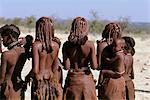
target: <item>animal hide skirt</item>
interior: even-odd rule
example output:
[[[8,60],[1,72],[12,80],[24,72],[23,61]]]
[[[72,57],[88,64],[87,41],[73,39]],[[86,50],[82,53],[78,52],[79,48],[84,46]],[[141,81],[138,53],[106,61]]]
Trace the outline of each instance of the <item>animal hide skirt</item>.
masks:
[[[67,76],[64,88],[63,100],[97,100],[96,93],[95,83],[93,77],[93,76],[90,72],[88,75],[81,71],[82,72],[78,71],[69,72],[71,71],[69,71]]]
[[[128,80],[127,82],[126,80],[126,99],[129,100],[135,100],[135,93],[134,88],[134,84],[132,80]]]
[[[106,79],[104,83],[98,88],[98,98],[101,100],[125,100],[125,79],[122,77],[115,79],[110,78]]]
[[[9,81],[5,81],[1,86],[0,91],[0,100],[23,100],[24,99],[23,95],[24,97],[24,93],[20,90],[22,89],[20,89],[16,91],[15,90],[13,87],[12,81],[11,80],[7,80]]]
[[[41,80],[38,80],[34,79],[32,83],[31,92],[31,99],[34,100],[58,100],[58,97],[57,99],[59,92],[59,91],[57,87],[58,87],[57,84],[58,86],[57,82],[55,83],[54,81],[45,79]]]

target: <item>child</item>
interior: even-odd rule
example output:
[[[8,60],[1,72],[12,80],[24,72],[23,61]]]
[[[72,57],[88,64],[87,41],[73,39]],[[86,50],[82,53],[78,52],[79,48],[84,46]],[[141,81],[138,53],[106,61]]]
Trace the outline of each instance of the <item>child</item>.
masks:
[[[125,78],[126,88],[126,99],[129,100],[134,100],[135,98],[134,84],[132,80],[133,79],[134,79],[133,63],[133,56],[135,52],[134,48],[135,44],[135,42],[133,38],[131,37],[123,37],[124,41],[125,39],[125,45],[126,43],[125,48],[125,55],[126,53],[125,58],[125,72],[123,76]]]

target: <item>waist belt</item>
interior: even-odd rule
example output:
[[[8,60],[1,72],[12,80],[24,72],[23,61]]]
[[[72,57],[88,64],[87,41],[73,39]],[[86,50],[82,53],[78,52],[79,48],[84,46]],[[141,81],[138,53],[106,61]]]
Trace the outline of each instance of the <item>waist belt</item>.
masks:
[[[83,72],[87,75],[89,75],[91,72],[89,67],[80,67],[82,68],[74,69],[72,68],[68,71],[71,72]]]

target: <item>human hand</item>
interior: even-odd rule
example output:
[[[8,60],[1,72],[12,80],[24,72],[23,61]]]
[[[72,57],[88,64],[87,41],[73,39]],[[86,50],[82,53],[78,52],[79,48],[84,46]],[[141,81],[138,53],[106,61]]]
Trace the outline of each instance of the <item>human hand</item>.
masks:
[[[31,74],[29,73],[25,78],[25,83],[28,84],[28,82],[30,87],[30,82],[33,80]]]

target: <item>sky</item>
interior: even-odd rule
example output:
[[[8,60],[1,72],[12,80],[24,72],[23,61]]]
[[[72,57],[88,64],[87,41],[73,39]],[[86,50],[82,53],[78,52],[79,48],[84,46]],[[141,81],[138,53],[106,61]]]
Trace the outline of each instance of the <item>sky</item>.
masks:
[[[130,21],[135,22],[150,22],[150,0],[0,0],[0,17],[11,18],[20,17],[24,18],[32,15],[38,18],[42,16],[51,16],[51,15],[64,19],[70,18],[74,18],[77,16],[81,16],[91,20],[92,16],[90,13],[92,11],[96,11],[100,19],[113,20],[117,20],[120,18],[129,18]]]

